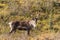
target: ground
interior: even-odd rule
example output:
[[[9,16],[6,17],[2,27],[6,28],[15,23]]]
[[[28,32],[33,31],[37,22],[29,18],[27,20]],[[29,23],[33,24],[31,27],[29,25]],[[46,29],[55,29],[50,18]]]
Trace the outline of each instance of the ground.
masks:
[[[11,35],[7,34],[1,34],[0,36],[0,40],[60,40],[60,38],[59,34],[60,36],[59,32],[55,33],[51,32],[50,33],[46,32],[47,33],[42,32],[41,34],[35,34],[35,32],[32,36],[32,34],[28,36],[26,32],[25,33],[23,32],[19,33],[12,33]]]

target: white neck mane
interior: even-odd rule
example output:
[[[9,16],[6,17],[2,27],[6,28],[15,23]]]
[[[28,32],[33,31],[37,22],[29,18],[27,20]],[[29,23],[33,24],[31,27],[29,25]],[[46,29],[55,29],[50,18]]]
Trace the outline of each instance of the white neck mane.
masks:
[[[28,23],[34,27],[36,27],[36,22],[33,20],[32,20]]]

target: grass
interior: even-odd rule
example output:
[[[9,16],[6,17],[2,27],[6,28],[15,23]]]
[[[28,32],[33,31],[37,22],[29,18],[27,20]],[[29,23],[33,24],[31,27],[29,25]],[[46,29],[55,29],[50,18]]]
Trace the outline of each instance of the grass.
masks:
[[[43,32],[40,34],[36,35],[35,33],[32,35],[28,36],[27,34],[23,33],[15,33],[10,35],[6,34],[4,34],[0,36],[0,40],[44,40],[49,39],[50,40],[54,39],[54,38],[56,35],[56,33],[48,32]],[[34,34],[35,34],[35,35],[34,36]]]
[[[55,40],[56,38],[58,38],[57,40],[60,40],[58,37],[59,34],[58,33],[59,33],[60,30],[60,27],[59,26],[60,26],[60,21],[59,20],[60,20],[59,16],[60,17],[59,11],[57,11],[58,9],[54,9],[54,12],[50,12],[49,14],[48,12],[43,12],[44,10],[41,9],[40,7],[44,7],[45,8],[45,11],[46,11],[46,8],[44,6],[46,6],[46,5],[43,5],[44,3],[46,3],[44,0],[39,0],[37,1],[38,0],[24,1],[24,0],[20,0],[16,2],[16,5],[14,6],[14,5],[11,5],[15,3],[14,0],[7,3],[7,4],[2,4],[0,3],[0,6],[2,6],[2,8],[0,8],[0,40]],[[31,35],[30,36],[28,36],[26,31],[20,31],[20,30],[17,30],[17,32],[16,33],[12,33],[11,35],[8,35],[8,33],[10,31],[9,25],[7,24],[9,21],[15,21],[15,20],[30,20],[32,17],[35,17],[36,15],[39,14],[39,16],[38,16],[37,26],[36,26],[36,29],[33,30],[31,30]],[[52,18],[52,22],[53,22],[53,28],[52,29],[50,29],[50,24],[49,23],[50,23],[50,16],[51,16],[51,13],[54,15],[52,16],[53,18]],[[13,9],[17,8],[15,11],[14,10],[12,10],[12,8],[9,7],[13,7]],[[10,2],[13,3],[9,5]],[[19,2],[18,5],[17,5],[17,2]],[[18,9],[17,6],[19,7]],[[33,16],[31,17],[32,14]],[[50,1],[48,1],[49,3]],[[49,9],[47,9],[48,11]],[[17,11],[17,13],[15,13]],[[21,5],[19,6],[19,5]],[[25,13],[27,13],[25,14]],[[55,38],[55,37],[57,37]],[[41,4],[40,3],[41,3]],[[41,5],[41,6],[40,5]],[[16,7],[15,6],[16,6]],[[15,7],[15,8],[14,7]],[[50,7],[49,7],[50,8]],[[10,8],[10,9],[9,8]],[[20,9],[19,9],[20,8]],[[18,11],[17,10],[18,10]],[[54,13],[54,14],[53,13]],[[46,17],[47,17],[47,18]],[[46,19],[45,19],[46,18]],[[58,35],[57,35],[58,34]]]

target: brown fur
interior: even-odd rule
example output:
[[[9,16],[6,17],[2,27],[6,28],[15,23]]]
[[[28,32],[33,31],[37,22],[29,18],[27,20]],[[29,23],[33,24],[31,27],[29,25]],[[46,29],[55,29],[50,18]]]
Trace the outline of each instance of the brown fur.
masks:
[[[31,26],[30,24],[29,26],[29,21],[13,21],[12,24],[13,29],[12,29],[10,33],[12,33],[14,31],[15,33],[16,29],[23,30],[27,30],[28,32],[28,36],[30,34]]]
[[[28,35],[30,34],[30,30],[37,25],[34,23],[37,23],[37,18],[33,18],[32,20],[28,20],[22,21],[13,21],[9,23],[11,30],[9,33],[15,32],[16,30],[17,29],[22,30],[26,30]]]

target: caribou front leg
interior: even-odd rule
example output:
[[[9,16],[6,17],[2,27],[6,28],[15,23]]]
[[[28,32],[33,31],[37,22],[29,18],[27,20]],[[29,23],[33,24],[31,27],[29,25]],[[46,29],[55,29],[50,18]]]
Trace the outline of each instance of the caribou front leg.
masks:
[[[30,35],[31,28],[30,25],[27,29],[27,34]]]
[[[27,34],[30,35],[30,30],[27,30]]]

